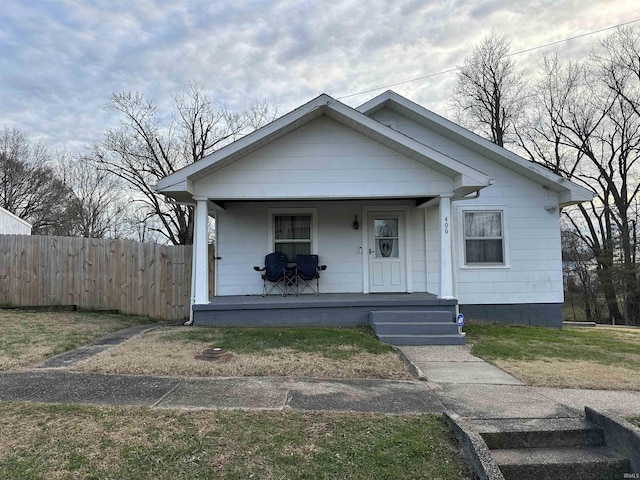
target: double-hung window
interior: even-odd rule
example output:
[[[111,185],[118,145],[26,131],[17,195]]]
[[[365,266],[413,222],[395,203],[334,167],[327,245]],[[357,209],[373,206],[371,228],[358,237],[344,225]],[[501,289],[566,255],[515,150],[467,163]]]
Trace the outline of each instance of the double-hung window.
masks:
[[[274,251],[286,254],[290,261],[295,261],[296,255],[299,254],[307,255],[312,253],[312,214],[298,213],[300,214],[273,214],[273,229]]]
[[[476,266],[477,265],[505,265],[505,260],[504,231],[503,212],[500,210],[475,210],[473,211],[463,211],[464,256],[466,265]]]

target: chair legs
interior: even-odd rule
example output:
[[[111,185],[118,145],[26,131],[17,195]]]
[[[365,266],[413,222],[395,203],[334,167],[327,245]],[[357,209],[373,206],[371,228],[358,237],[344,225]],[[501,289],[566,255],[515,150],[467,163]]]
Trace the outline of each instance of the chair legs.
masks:
[[[319,295],[319,277],[315,277],[315,282],[316,284],[314,288],[313,279],[306,280],[298,276],[298,294],[302,293],[307,287],[312,290],[315,295]]]
[[[281,296],[286,296],[287,292],[285,280],[281,279],[276,282],[271,282],[265,279],[263,281],[263,297],[268,295],[275,290],[277,290]]]

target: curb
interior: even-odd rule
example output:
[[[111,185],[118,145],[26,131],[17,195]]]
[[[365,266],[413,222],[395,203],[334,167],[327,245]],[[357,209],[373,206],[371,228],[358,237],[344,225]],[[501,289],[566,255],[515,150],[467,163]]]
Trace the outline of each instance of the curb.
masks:
[[[604,433],[606,442],[613,450],[629,459],[633,471],[640,474],[640,429],[623,418],[610,412],[585,406],[585,418],[602,429]],[[635,476],[628,478],[639,478]]]
[[[469,462],[471,468],[477,479],[482,480],[505,480],[503,475],[498,466],[491,456],[489,448],[480,434],[473,430],[469,423],[453,412],[445,411],[443,415],[446,425],[452,430],[462,449],[464,455]]]
[[[420,381],[427,381],[427,378],[419,367],[411,361],[411,360],[400,348],[396,346],[392,346],[394,352],[398,355],[413,377]]]

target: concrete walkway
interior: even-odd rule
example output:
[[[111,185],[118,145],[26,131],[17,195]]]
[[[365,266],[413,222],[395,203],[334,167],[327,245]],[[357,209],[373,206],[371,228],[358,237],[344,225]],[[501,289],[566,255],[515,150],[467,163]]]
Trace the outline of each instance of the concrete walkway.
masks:
[[[64,403],[129,405],[157,408],[211,409],[224,408],[263,409],[284,409],[373,412],[400,414],[454,412],[465,418],[556,418],[581,416],[585,405],[614,412],[623,416],[640,415],[640,392],[566,389],[530,387],[495,367],[470,354],[467,346],[402,347],[398,350],[422,380],[410,381],[366,380],[336,380],[270,377],[211,378],[162,377],[158,376],[89,374],[68,371],[69,367],[148,329],[140,327],[126,330],[99,340],[86,347],[51,358],[29,370],[18,372],[0,372],[0,400]]]
[[[399,349],[414,366],[420,378],[425,381],[432,391],[448,410],[466,418],[552,418],[575,417],[583,415],[584,406],[608,410],[624,417],[640,415],[640,392],[630,391],[549,388],[529,386],[498,368],[472,355],[469,346],[457,346],[403,347]]]

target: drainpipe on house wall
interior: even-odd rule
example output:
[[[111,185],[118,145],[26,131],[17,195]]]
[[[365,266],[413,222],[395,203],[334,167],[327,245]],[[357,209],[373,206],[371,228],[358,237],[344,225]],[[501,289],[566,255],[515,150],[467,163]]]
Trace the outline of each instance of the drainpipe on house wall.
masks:
[[[193,306],[195,302],[195,264],[196,254],[195,241],[192,246],[192,259],[191,278],[190,299],[189,316],[189,320],[183,324],[186,326],[192,326],[194,321],[193,310]]]

